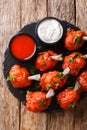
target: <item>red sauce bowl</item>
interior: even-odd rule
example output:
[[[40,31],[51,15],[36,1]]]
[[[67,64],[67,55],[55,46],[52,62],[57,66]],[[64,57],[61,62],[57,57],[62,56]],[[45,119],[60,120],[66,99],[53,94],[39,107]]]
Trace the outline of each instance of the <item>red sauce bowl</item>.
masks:
[[[36,51],[36,45],[35,41],[30,35],[26,34],[15,34],[17,35],[13,36],[9,43],[9,50],[12,55],[17,59],[22,61],[26,61],[31,59],[34,55]]]

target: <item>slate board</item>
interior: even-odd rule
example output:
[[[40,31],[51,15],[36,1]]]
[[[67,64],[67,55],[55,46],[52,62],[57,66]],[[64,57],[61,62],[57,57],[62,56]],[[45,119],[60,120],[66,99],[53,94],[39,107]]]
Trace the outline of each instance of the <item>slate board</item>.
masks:
[[[37,48],[36,53],[34,57],[34,58],[29,61],[25,62],[22,62],[14,58],[10,53],[8,47],[7,48],[4,55],[3,67],[3,71],[5,79],[6,79],[9,74],[9,71],[11,67],[15,64],[19,64],[20,66],[25,67],[30,71],[31,67],[31,66],[35,64],[35,60],[39,52],[41,52],[46,51],[50,49],[59,54],[62,53],[64,57],[66,55],[67,55],[71,53],[71,51],[67,51],[64,47],[63,44],[63,40],[67,31],[68,28],[71,28],[75,30],[78,30],[79,28],[65,21],[59,20],[58,18],[58,21],[62,24],[64,32],[63,35],[62,39],[56,44],[54,45],[49,46],[45,44],[42,43],[38,38],[36,34],[36,26],[38,25],[39,21],[34,22],[26,25],[18,31],[15,35],[21,33],[29,34],[30,35],[36,40],[36,44]],[[25,98],[27,90],[34,91],[38,91],[40,90],[41,92],[41,88],[36,88],[36,85],[38,85],[38,82],[34,81],[31,85],[32,86],[22,89],[17,89],[13,88],[9,80],[7,83],[7,85],[11,93],[17,98],[25,105]],[[56,96],[54,96],[51,105],[49,107],[45,112],[59,111],[63,111],[59,106],[58,102],[57,104]],[[67,87],[72,86],[74,85],[77,77],[75,77],[69,76],[69,77],[68,81],[72,81],[70,82],[68,82],[61,90],[56,92],[57,93],[58,93]],[[80,52],[84,54],[86,54],[87,52],[87,44],[84,44],[82,48],[77,51]],[[62,66],[61,68],[62,62],[58,62],[58,64],[56,66],[53,70],[57,70],[62,71]],[[85,92],[81,94],[81,99],[87,95],[87,93]],[[36,70],[35,74],[40,73],[42,76],[42,72],[41,72],[37,70]],[[40,49],[37,47],[41,46],[41,49]]]

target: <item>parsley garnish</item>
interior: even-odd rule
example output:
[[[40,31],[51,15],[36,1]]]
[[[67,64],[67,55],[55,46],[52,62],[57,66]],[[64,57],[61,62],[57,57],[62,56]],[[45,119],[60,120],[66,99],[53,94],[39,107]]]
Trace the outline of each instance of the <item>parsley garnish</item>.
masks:
[[[40,44],[39,46],[38,44],[37,49],[39,49],[40,51],[41,47]]]
[[[45,66],[46,66],[46,64],[43,60],[42,62],[42,65]]]
[[[46,66],[45,60],[46,59],[42,58],[42,65],[45,66]]]
[[[57,77],[63,78],[64,77],[63,72],[58,73],[60,74],[56,74],[56,78]]]
[[[74,58],[78,55],[78,52],[77,52],[72,56],[73,57],[69,59],[68,62],[74,62]]]
[[[40,100],[39,106],[42,107],[43,107],[44,103],[44,100]]]
[[[59,87],[59,85],[60,84],[55,81],[53,81],[53,83],[57,89],[58,85]]]
[[[48,90],[51,86],[51,84],[49,83],[47,83],[46,87]]]
[[[68,87],[68,89],[72,89],[74,87]]]
[[[75,38],[75,42],[77,46],[81,41],[82,40],[80,36],[78,36]]]
[[[74,108],[75,104],[74,101],[72,104],[71,102],[68,106],[72,108]]]
[[[71,58],[67,61],[70,62],[74,62],[74,60],[75,59]]]
[[[6,79],[6,81],[13,80],[14,82],[15,78],[14,76],[8,76]]]
[[[31,66],[30,71],[31,74],[35,74],[36,70],[35,66]]]

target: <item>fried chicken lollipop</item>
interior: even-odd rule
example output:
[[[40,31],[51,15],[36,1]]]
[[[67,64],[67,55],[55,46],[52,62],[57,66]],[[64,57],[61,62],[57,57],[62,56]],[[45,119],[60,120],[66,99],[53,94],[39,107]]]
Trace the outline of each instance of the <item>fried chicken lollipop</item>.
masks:
[[[29,92],[26,96],[26,107],[28,110],[36,113],[44,110],[48,108],[51,103],[52,98],[50,97],[54,96],[54,92],[51,88],[48,92],[49,93],[43,92],[38,92],[40,91],[36,92]]]
[[[84,43],[85,40],[87,40],[87,37],[86,37],[84,32],[80,30],[76,31],[72,29],[71,29],[67,31],[64,41],[64,45],[66,49],[71,50],[77,50],[81,48]]]
[[[82,68],[84,68],[86,64],[86,61],[87,55],[81,55],[83,54],[76,52],[72,52],[74,53],[69,54],[71,55],[65,56],[64,61],[62,65],[62,68],[65,69],[68,67],[70,68],[70,74],[73,76],[77,76]]]
[[[9,72],[9,77],[8,75],[7,80],[10,80],[11,83],[14,88],[24,88],[30,86],[32,82],[32,80],[39,80],[40,79],[40,75],[36,74],[38,75],[30,76],[30,74],[27,69],[16,64],[12,66]]]
[[[58,90],[62,88],[65,84],[67,80],[67,76],[69,73],[70,69],[68,68],[66,68],[63,72],[55,71],[51,71],[47,73],[44,73],[40,79],[40,85],[43,89],[47,91],[51,88],[54,90]]]
[[[75,107],[76,103],[77,104],[80,97],[80,91],[81,93],[80,88],[80,84],[79,86],[78,82],[76,82],[75,87],[71,87],[66,89],[58,94],[57,96],[57,100],[60,105],[61,108],[65,110],[67,110],[67,109]]]
[[[49,70],[53,68],[54,68],[58,61],[62,61],[63,60],[62,55],[63,54],[59,54],[59,55],[54,52],[50,50],[49,50],[45,52],[43,52],[37,57],[35,65],[37,69],[39,69],[41,71]]]
[[[81,86],[82,91],[86,91],[87,93],[87,68],[86,70],[82,72],[80,76],[79,76],[77,80]]]

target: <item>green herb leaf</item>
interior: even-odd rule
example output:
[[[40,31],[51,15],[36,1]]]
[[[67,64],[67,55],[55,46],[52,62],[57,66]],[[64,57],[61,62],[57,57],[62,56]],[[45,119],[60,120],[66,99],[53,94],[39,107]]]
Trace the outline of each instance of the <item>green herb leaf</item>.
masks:
[[[63,78],[64,77],[63,72],[61,72],[55,76],[58,77]]]
[[[75,103],[73,102],[74,103],[70,103],[68,106],[72,108],[76,107],[75,106]]]
[[[48,89],[52,86],[51,85],[49,82],[46,86],[47,90]]]
[[[16,77],[11,76],[8,76],[6,79],[6,81],[13,80],[14,82],[15,78]]]
[[[53,83],[56,87],[56,89],[59,85],[60,84],[55,81],[53,81]]]
[[[79,36],[78,35],[75,39],[75,42],[77,46],[81,41],[83,39]]]
[[[71,58],[67,61],[70,62],[74,62],[74,60],[75,59]]]
[[[77,56],[78,56],[78,52],[76,52],[73,54],[73,58]]]
[[[78,52],[77,52],[73,54],[72,58],[69,59],[68,62],[74,62],[74,58],[78,55]]]
[[[42,65],[45,66],[46,66],[46,64],[43,60],[42,62]]]
[[[72,89],[74,87],[68,87],[68,89]]]
[[[46,66],[45,60],[43,56],[42,61],[42,65],[45,66]]]
[[[43,107],[44,103],[44,100],[40,100],[39,106],[42,107]]]
[[[30,71],[31,74],[35,74],[36,70],[37,70],[35,66],[31,66]]]
[[[37,49],[39,49],[40,51],[41,47],[40,44],[39,46],[38,44]]]
[[[59,85],[59,83],[55,83],[56,89]]]

